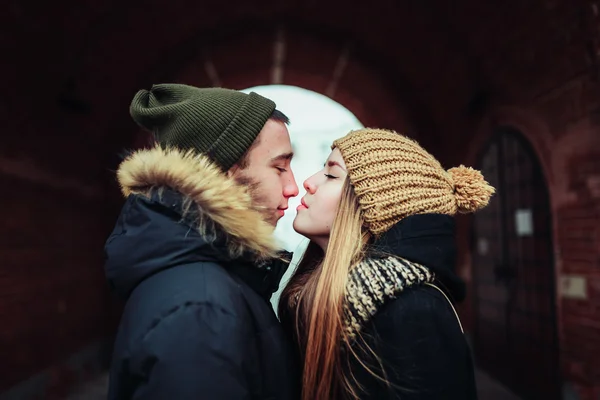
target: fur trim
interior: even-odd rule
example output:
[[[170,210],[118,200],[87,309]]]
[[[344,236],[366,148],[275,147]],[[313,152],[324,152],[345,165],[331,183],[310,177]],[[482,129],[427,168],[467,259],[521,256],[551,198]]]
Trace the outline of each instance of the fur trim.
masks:
[[[170,188],[182,194],[192,204],[196,204],[198,224],[200,233],[203,237],[215,237],[215,228],[225,234],[229,255],[233,258],[239,257],[242,253],[251,252],[261,259],[275,257],[278,249],[273,233],[275,229],[264,220],[258,208],[252,204],[251,196],[246,189],[224,173],[204,155],[199,155],[191,151],[185,152],[174,148],[164,149],[158,145],[154,148],[136,151],[124,160],[119,167],[117,174],[122,193],[126,197],[132,194],[147,194],[150,188]]]

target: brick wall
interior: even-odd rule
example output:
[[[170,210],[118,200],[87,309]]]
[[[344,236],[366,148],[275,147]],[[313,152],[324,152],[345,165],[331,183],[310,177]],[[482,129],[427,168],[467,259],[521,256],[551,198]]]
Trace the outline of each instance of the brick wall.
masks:
[[[479,135],[474,135],[471,146],[471,154],[463,156],[471,164],[476,162],[475,154],[496,126],[511,126],[521,131],[532,144],[540,160],[548,181],[553,215],[557,292],[557,317],[560,351],[560,367],[565,385],[576,394],[578,399],[595,400],[600,393],[600,321],[600,225],[600,97],[589,96],[590,90],[600,94],[600,83],[591,79],[590,73],[585,73],[558,86],[547,94],[509,107],[500,107],[490,110],[481,125]],[[468,238],[470,218],[461,218],[459,226],[461,251],[461,273],[470,282],[471,269]],[[473,321],[471,298],[467,300],[460,308],[469,330]],[[582,285],[582,289],[572,289],[564,285]]]
[[[583,399],[597,399],[600,394],[600,307],[600,193],[598,193],[598,183],[600,179],[600,125],[597,117],[591,115],[583,118],[567,127],[567,137],[558,140],[572,145],[562,149],[558,145],[556,154],[564,160],[562,164],[567,179],[559,190],[566,192],[563,199],[555,208],[557,248],[559,274],[565,278],[583,280],[583,292],[575,296],[564,295],[560,297],[562,365],[564,376],[575,385]],[[559,288],[559,292],[568,293],[568,288]]]
[[[483,86],[491,89],[486,111],[480,119],[452,124],[453,128],[465,127],[469,151],[459,145],[452,147],[456,159],[473,164],[486,139],[496,126],[509,125],[521,131],[534,147],[548,181],[553,213],[557,292],[557,308],[561,371],[566,387],[576,399],[595,400],[600,397],[600,295],[600,83],[598,79],[598,38],[598,2],[584,1],[575,5],[568,2],[549,2],[513,4],[493,14],[485,13],[484,7],[472,7],[469,12],[458,12],[455,26],[464,36],[472,58],[481,63],[485,79]],[[471,266],[468,239],[470,218],[461,218],[459,226],[461,253],[461,273],[470,282]],[[471,298],[461,306],[461,313],[470,330],[473,320]],[[513,29],[505,30],[509,20]],[[580,283],[583,290],[573,290]],[[486,16],[477,19],[474,15]]]
[[[15,160],[1,159],[0,164],[0,186],[2,190],[0,205],[2,216],[0,220],[2,267],[0,275],[0,305],[0,347],[2,351],[0,382],[0,393],[20,383],[22,392],[43,395],[45,399],[58,398],[74,383],[102,367],[106,362],[106,351],[82,353],[75,363],[68,358],[80,352],[92,343],[111,336],[118,314],[118,306],[110,296],[103,275],[103,245],[115,217],[115,209],[103,194],[84,184],[69,186],[69,177],[54,175],[48,170],[36,170],[29,161],[27,171],[21,163],[18,171],[9,166]],[[24,378],[41,377],[23,383]]]
[[[12,0],[1,18],[0,44],[12,61],[3,65],[6,78],[1,83],[0,118],[9,121],[0,151],[0,174],[3,234],[1,285],[4,323],[0,328],[0,340],[12,353],[2,359],[1,389],[51,365],[60,365],[67,355],[108,332],[106,320],[114,320],[101,269],[102,245],[114,222],[120,200],[109,173],[117,164],[111,156],[129,142],[135,127],[127,114],[128,103],[135,90],[160,80],[180,79],[189,83],[242,87],[271,83],[277,29],[285,26],[286,54],[282,82],[328,93],[367,123],[415,133],[448,166],[471,160],[495,124],[514,125],[533,143],[549,181],[555,226],[557,276],[585,277],[585,299],[558,298],[563,374],[585,400],[600,395],[598,323],[600,283],[599,148],[598,42],[598,1],[509,1],[497,8],[480,1],[438,2],[433,6],[387,2],[379,8],[367,3],[351,7],[336,1],[278,3],[262,9],[232,2],[201,3],[183,0],[166,7],[159,1],[131,2],[121,7],[85,1],[61,9],[33,6]],[[468,218],[460,218],[461,274],[470,281]],[[481,89],[487,92],[484,115],[469,115],[468,104]],[[334,92],[330,87],[347,48],[349,57]],[[206,73],[206,61],[211,62],[221,78],[216,81]],[[472,319],[468,299],[461,311],[468,327]],[[42,339],[57,344],[52,350],[40,344]],[[54,21],[69,21],[58,29]],[[59,100],[66,90],[67,102]]]

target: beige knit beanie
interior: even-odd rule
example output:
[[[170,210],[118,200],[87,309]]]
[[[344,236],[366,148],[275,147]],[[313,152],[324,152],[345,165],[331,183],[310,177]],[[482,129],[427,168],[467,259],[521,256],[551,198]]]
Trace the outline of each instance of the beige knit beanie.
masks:
[[[457,213],[468,213],[473,212],[487,205],[495,189],[487,183],[479,171],[461,165],[446,171],[436,159],[412,139],[392,131],[379,129],[363,129],[351,132],[344,137],[335,141],[331,147],[339,149],[345,162],[351,183],[359,200],[368,229],[375,235],[384,233],[402,219],[411,215],[429,213],[435,213],[453,215]]]

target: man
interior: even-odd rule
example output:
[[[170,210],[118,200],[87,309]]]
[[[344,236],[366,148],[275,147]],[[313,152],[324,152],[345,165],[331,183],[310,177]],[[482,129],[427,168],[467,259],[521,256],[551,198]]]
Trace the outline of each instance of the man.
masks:
[[[106,274],[111,287],[127,300],[116,340],[110,376],[108,399],[289,399],[297,396],[297,370],[287,343],[269,301],[289,263],[273,242],[273,229],[288,207],[288,199],[299,193],[290,166],[292,152],[285,115],[275,109],[275,103],[259,95],[218,88],[203,89],[177,84],[161,84],[136,93],[129,112],[140,126],[154,133],[158,144],[155,148],[136,151],[123,161],[117,172],[118,181],[127,199],[115,228],[106,244]]]

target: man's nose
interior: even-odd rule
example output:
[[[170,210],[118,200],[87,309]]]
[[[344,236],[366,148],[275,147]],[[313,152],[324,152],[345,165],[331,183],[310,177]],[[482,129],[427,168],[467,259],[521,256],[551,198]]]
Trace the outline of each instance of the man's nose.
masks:
[[[283,195],[287,198],[296,197],[299,193],[299,189],[296,183],[295,178],[293,172],[291,172],[291,176],[290,178],[284,187]]]

